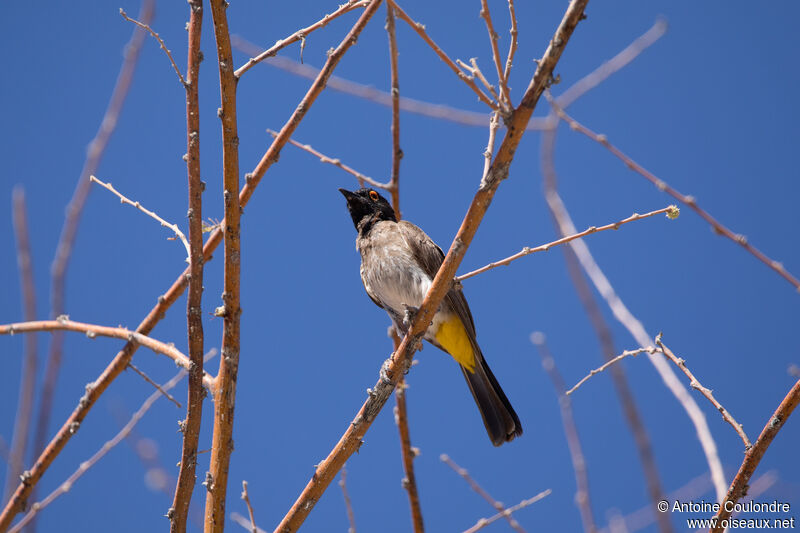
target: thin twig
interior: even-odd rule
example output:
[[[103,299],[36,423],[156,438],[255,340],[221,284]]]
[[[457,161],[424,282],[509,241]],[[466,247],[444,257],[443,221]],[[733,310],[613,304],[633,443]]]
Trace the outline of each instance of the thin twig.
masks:
[[[493,155],[496,136],[497,131],[500,125],[499,111],[496,111],[491,114],[489,128],[489,136],[486,148],[483,155],[485,160],[482,177],[485,177],[488,173],[491,166]]]
[[[126,20],[149,32],[158,42],[161,48],[166,54],[172,66],[179,78],[181,84],[185,86],[187,83],[174,60],[170,50],[166,46],[163,40],[148,24],[129,17],[124,10],[120,8],[120,15]]]
[[[666,214],[669,219],[676,219],[679,213],[677,206],[671,205],[664,208],[647,213],[642,215],[635,213],[629,217],[613,223],[598,227],[592,226],[582,232],[570,235],[549,243],[532,248],[526,247],[519,252],[504,259],[491,263],[480,268],[460,276],[456,277],[456,281],[461,281],[497,267],[507,265],[517,259],[537,252],[548,251],[550,248],[576,240],[591,234],[607,230],[615,230],[627,223],[644,219],[660,214]]]
[[[133,364],[129,363],[128,367],[133,370],[148,383],[161,392],[165,397],[179,408],[182,408],[182,405],[170,394],[144,372],[137,367]]]
[[[489,172],[482,180],[459,230],[407,332],[392,358],[384,363],[374,389],[370,389],[368,398],[329,454],[317,467],[312,477],[278,527],[279,531],[290,533],[296,531],[302,524],[343,464],[360,447],[362,439],[403,375],[410,367],[413,356],[439,305],[452,285],[454,276],[485,214],[500,183],[507,178],[512,160],[530,118],[542,93],[551,81],[553,71],[583,14],[588,0],[573,0],[568,7],[543,56],[518,108],[509,119],[506,133]]]
[[[399,221],[401,217],[399,195],[399,179],[400,163],[403,156],[403,152],[400,146],[400,98],[399,81],[398,52],[396,38],[394,9],[387,2],[387,9],[386,28],[389,40],[392,111],[391,133],[392,137],[392,168],[388,191],[392,194],[392,206]]]
[[[503,74],[503,78],[505,81],[505,90],[509,106],[511,106],[510,95],[507,84],[510,76],[510,71],[513,65],[513,60],[518,44],[518,38],[517,21],[515,13],[514,0],[508,0],[509,11],[511,28],[510,29],[511,40]]]
[[[13,335],[21,333],[28,333],[50,331],[71,331],[85,334],[90,340],[99,336],[120,339],[146,347],[155,352],[166,356],[173,360],[175,364],[188,370],[192,367],[188,357],[175,348],[173,344],[168,344],[157,340],[144,334],[121,327],[110,327],[72,321],[65,316],[60,316],[56,320],[32,321],[0,325],[0,335]],[[209,390],[213,390],[213,380],[210,375],[204,374],[203,383]],[[92,392],[95,387],[87,387],[87,392]]]
[[[137,26],[133,30],[131,38],[123,49],[123,61],[111,97],[96,135],[88,146],[85,160],[70,201],[67,207],[64,222],[51,266],[51,304],[50,317],[54,318],[65,313],[65,282],[67,270],[77,233],[79,221],[91,187],[89,176],[96,172],[112,134],[115,129],[130,87],[143,43],[147,34]],[[34,441],[34,453],[37,457],[43,452],[49,436],[50,419],[63,351],[63,332],[57,331],[52,334],[45,368]],[[147,24],[152,20],[155,9],[155,0],[144,0],[138,18]],[[29,495],[32,500],[36,497],[34,488]]]
[[[241,202],[237,193],[239,186],[239,140],[238,136],[236,92],[237,80],[234,75],[232,64],[232,51],[226,11],[228,4],[227,0],[210,0],[217,53],[219,71],[221,104],[218,112],[222,130],[224,229],[224,274],[222,300],[223,306],[223,324],[221,354],[219,370],[215,379],[214,404],[214,417],[210,463],[206,478],[205,533],[222,533],[224,529],[226,498],[230,459],[233,449],[233,430],[240,348],[240,296],[241,266],[240,261],[241,247],[240,232]]]
[[[587,375],[574,385],[571,389],[567,390],[565,394],[568,396],[574,393],[576,390],[593,376],[602,372],[612,365],[627,357],[634,357],[644,352],[652,354],[653,353],[660,352],[660,350],[652,347],[648,347],[629,351],[627,350],[618,355],[612,359],[609,360],[598,368],[592,370]]]
[[[42,501],[33,504],[30,511],[16,524],[10,529],[8,533],[18,533],[42,510],[60,496],[68,492],[82,475],[84,474],[127,436],[152,406],[162,395],[163,395],[160,390],[152,393],[145,401],[128,422],[112,439],[108,441],[86,461],[82,462],[77,470],[72,474]],[[186,369],[181,369],[173,378],[161,386],[160,389],[169,390],[175,386],[187,373]]]
[[[578,122],[566,113],[556,102],[549,98],[554,111],[575,130],[606,147],[610,152],[624,162],[626,166],[649,181],[661,191],[666,193],[693,210],[704,220],[710,224],[715,233],[723,236],[740,245],[759,260],[777,273],[796,288],[800,293],[800,280],[786,270],[781,263],[770,258],[749,243],[746,237],[741,234],[736,234],[718,221],[706,211],[699,207],[695,198],[681,193],[634,161],[615,146],[610,143],[605,135],[596,133]]]
[[[497,71],[499,90],[499,100],[506,108],[509,104],[509,96],[507,82],[504,72],[498,46],[498,34],[495,32],[487,0],[481,0],[481,7],[480,16],[484,19],[490,39],[493,59]]]
[[[551,489],[547,489],[529,499],[524,500],[518,504],[507,509],[488,518],[483,518],[470,528],[464,531],[464,533],[473,533],[504,517],[509,516],[514,512],[529,506],[539,501],[551,493]]]
[[[340,159],[327,156],[314,149],[310,144],[303,144],[291,138],[287,142],[319,158],[320,162],[330,164],[337,167],[354,176],[359,181],[359,185],[363,187],[366,182],[373,187],[389,191],[391,187],[391,183],[382,183],[369,177],[342,163]],[[268,129],[267,132],[274,137],[278,137],[278,132]]]
[[[355,519],[351,501],[346,484],[346,480],[347,472],[345,467],[343,466],[340,473],[340,478],[339,485],[342,490],[349,526],[348,533],[356,533]]]
[[[723,498],[726,483],[716,444],[708,426],[706,418],[699,406],[669,365],[663,358],[648,354],[648,358],[655,368],[664,383],[685,410],[693,425],[709,466],[718,501]],[[569,244],[583,269],[611,310],[615,318],[622,324],[641,347],[653,345],[653,340],[639,320],[628,310],[592,256],[584,240],[578,239]],[[555,188],[555,181],[545,179],[545,198],[556,223],[560,234],[565,235],[575,233],[576,229],[563,201]],[[663,527],[669,528],[668,520],[664,520]]]
[[[121,202],[132,206],[136,208],[157,221],[164,227],[171,229],[184,245],[187,255],[187,261],[191,254],[190,247],[188,241],[183,233],[176,224],[169,223],[158,215],[142,206],[139,201],[133,201],[124,196],[113,187],[111,183],[105,183],[92,175],[89,179],[94,182],[105,188],[117,196]]]
[[[414,533],[424,533],[424,526],[413,463],[414,459],[418,456],[419,450],[411,445],[405,392],[408,386],[403,379],[394,390],[397,404],[394,413],[400,436],[403,466],[405,474],[402,484],[408,494]],[[400,339],[395,336],[395,350],[399,345]]]
[[[286,38],[279,40],[270,48],[252,57],[241,67],[234,72],[234,76],[238,79],[248,70],[260,62],[268,58],[273,57],[282,49],[296,42],[305,40],[311,32],[323,27],[336,18],[357,8],[364,7],[368,4],[368,0],[351,0],[339,6],[337,10],[325,16],[315,23],[307,27],[298,30]]]
[[[666,33],[668,25],[665,19],[659,17],[650,29],[636,39],[624,49],[590,73],[582,78],[557,97],[557,104],[564,110],[578,99],[607,79],[612,75],[627,65],[640,55],[643,51],[656,42]]]
[[[726,494],[718,512],[715,517],[716,524],[709,532],[718,533],[724,531],[723,523],[730,515],[735,503],[746,494],[749,481],[763,456],[777,434],[784,425],[793,411],[800,402],[800,380],[798,380],[790,390],[768,421],[754,445],[746,452],[745,457],[739,469]]]
[[[32,417],[36,384],[37,356],[37,335],[31,334],[24,339],[24,352],[14,426],[9,454],[7,476],[3,501],[7,500],[18,484],[29,443],[29,436]],[[30,239],[24,190],[20,185],[13,189],[12,200],[12,217],[17,246],[17,258],[22,294],[22,315],[25,321],[36,320],[36,299]]]
[[[664,499],[664,492],[651,441],[631,387],[622,365],[613,365],[610,370],[613,384],[624,415],[633,437],[642,467],[651,508],[655,509],[658,502]],[[579,260],[572,246],[565,246],[560,248],[564,255],[568,273],[598,338],[604,359],[608,361],[614,357],[617,352],[610,327],[601,309],[600,304],[584,274]],[[542,134],[540,160],[549,210],[558,236],[567,236],[554,209],[558,205],[552,199],[557,190],[557,177],[554,165],[556,130],[555,125]],[[668,515],[664,513],[656,513],[660,533],[670,533],[674,530]]]
[[[205,393],[202,382],[203,370],[204,335],[202,319],[202,298],[204,275],[202,211],[202,196],[204,185],[201,180],[200,145],[199,71],[202,58],[201,44],[203,8],[202,0],[190,0],[188,25],[186,99],[187,149],[185,158],[187,167],[188,208],[187,213],[189,232],[189,274],[187,301],[187,335],[188,353],[192,366],[189,374],[188,383],[186,418],[180,425],[183,434],[180,465],[172,506],[168,513],[171,533],[185,533],[193,491],[196,483],[196,468],[199,437]]]
[[[658,346],[665,357],[672,361],[690,380],[690,387],[698,391],[709,400],[720,413],[725,421],[731,425],[743,441],[746,450],[752,447],[752,444],[741,426],[733,417],[714,397],[711,390],[702,385],[688,368],[685,363],[684,359],[676,357],[672,351],[661,342],[662,336],[660,332],[655,338],[655,342]]]
[[[577,488],[575,496],[575,502],[579,509],[584,529],[587,533],[593,533],[597,531],[596,523],[593,516],[590,498],[588,474],[586,463],[579,437],[576,423],[574,417],[570,399],[567,395],[566,386],[562,376],[556,366],[555,361],[546,343],[544,334],[540,332],[535,332],[529,337],[538,350],[542,361],[542,365],[553,383],[558,400],[566,438],[575,474]]]
[[[245,501],[249,516],[251,525],[251,533],[257,533],[258,529],[254,519],[254,514],[252,505],[249,497],[248,490],[248,485],[247,481],[243,480],[242,483],[243,490],[242,488],[241,498]]]
[[[477,63],[477,58],[470,58],[470,63],[469,65],[465,63],[460,59],[456,59],[457,66],[470,73],[470,79],[477,78],[484,86],[495,100],[499,101],[498,95],[494,87],[483,74]]]
[[[446,454],[440,454],[440,460],[446,464],[469,484],[471,488],[492,506],[496,510],[500,513],[504,513],[506,509],[502,503],[496,500],[487,492],[469,475],[468,471],[457,464]],[[504,515],[512,529],[520,533],[526,532],[511,514]]]
[[[386,0],[396,10],[396,15],[409,25],[434,51],[445,64],[463,81],[477,94],[479,99],[494,110],[499,108],[499,104],[493,101],[476,85],[474,81],[461,70],[428,35],[423,24],[413,21],[397,4],[394,0]]]

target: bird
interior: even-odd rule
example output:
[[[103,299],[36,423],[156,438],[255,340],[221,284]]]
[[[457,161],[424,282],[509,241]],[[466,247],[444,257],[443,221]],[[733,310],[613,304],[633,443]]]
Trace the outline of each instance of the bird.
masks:
[[[360,276],[367,293],[376,305],[387,312],[397,331],[404,335],[410,326],[410,319],[418,309],[444,259],[444,252],[421,228],[405,220],[398,221],[391,204],[373,188],[362,188],[353,192],[340,188],[355,227],[358,232],[355,245],[361,256]],[[497,447],[522,435],[522,426],[518,417],[487,363],[477,342],[474,321],[460,285],[455,285],[449,289],[423,338],[452,357],[458,363],[477,406],[492,444]]]

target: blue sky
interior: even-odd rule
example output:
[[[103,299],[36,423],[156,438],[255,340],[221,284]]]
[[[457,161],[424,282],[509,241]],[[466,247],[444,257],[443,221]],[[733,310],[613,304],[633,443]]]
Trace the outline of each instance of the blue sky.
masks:
[[[795,152],[799,131],[796,3],[651,2],[592,2],[558,66],[556,95],[633,41],[663,15],[670,31],[635,61],[574,104],[569,112],[681,192],[694,195],[706,210],[798,276],[798,175]],[[259,526],[271,531],[351,421],[391,350],[385,314],[370,302],[359,281],[355,234],[338,187],[356,188],[354,178],[288,145],[245,209],[242,227],[242,347],[228,511],[247,513],[239,497],[241,479],[247,479]],[[574,502],[575,482],[553,389],[528,336],[542,330],[569,385],[603,362],[598,343],[567,275],[562,251],[551,249],[464,282],[484,354],[523,421],[524,437],[500,448],[491,447],[456,364],[429,345],[408,377],[412,442],[423,452],[416,462],[423,516],[430,531],[463,530],[494,511],[438,458],[444,452],[470,471],[491,495],[510,505],[550,487],[552,495],[517,516],[530,531],[581,528]],[[794,381],[786,369],[800,360],[796,339],[800,297],[793,287],[732,242],[714,235],[700,218],[685,208],[676,222],[657,217],[585,239],[624,302],[652,334],[663,330],[665,341],[742,424],[753,441]],[[12,187],[21,183],[27,194],[39,317],[49,315],[49,265],[86,149],[103,115],[132,27],[117,14],[120,6],[133,16],[139,3],[6,3],[0,7],[5,26],[0,46],[7,51],[0,91],[5,110],[2,126],[0,193],[10,207]],[[184,267],[184,249],[164,228],[95,187],[86,206],[67,279],[67,312],[75,320],[134,328]],[[128,100],[97,175],[168,220],[186,226],[184,93],[161,50],[148,38]],[[446,250],[480,181],[487,130],[405,113],[401,116],[401,204],[404,217],[418,224]],[[40,515],[41,531],[69,526],[85,531],[165,529],[170,497],[145,486],[145,468],[131,446],[123,443]],[[574,395],[573,406],[588,466],[595,519],[602,527],[612,513],[626,515],[649,504],[640,465],[609,376],[599,374]],[[674,203],[594,142],[561,126],[555,155],[562,195],[580,230]],[[538,132],[528,132],[460,269],[461,273],[556,237],[542,193]],[[378,180],[387,179],[391,165],[390,110],[334,90],[322,93],[294,137]],[[371,428],[359,453],[348,462],[348,483],[359,531],[409,531],[410,523],[391,400]],[[623,362],[649,433],[665,490],[675,490],[708,470],[693,426],[646,359],[638,358]],[[251,171],[271,141],[266,129],[280,129],[310,82],[263,64],[243,76],[238,93],[241,172]],[[112,385],[40,483],[41,493],[52,490],[119,429],[118,414],[136,410],[152,388],[130,371]],[[398,21],[401,95],[481,113],[487,110],[407,26]],[[412,1],[401,4],[453,58],[475,58],[493,80],[489,44],[478,3]],[[205,13],[201,78],[201,140],[205,217],[222,218],[219,101],[210,10]],[[259,45],[269,45],[337,8],[333,1],[237,3],[227,10],[233,32]],[[117,351],[120,342],[67,335],[64,365],[57,392],[53,432]],[[517,2],[520,42],[510,84],[517,103],[567,4]],[[386,91],[390,85],[384,6],[336,70],[336,75]],[[757,473],[777,471],[777,480],[759,499],[800,505],[800,467],[796,455],[800,424],[791,418],[765,456]],[[137,427],[137,436],[155,440],[161,466],[174,476],[181,449],[175,423],[186,414],[162,399]],[[20,295],[9,208],[0,232],[1,324],[21,320]],[[22,337],[0,338],[5,370],[0,381],[0,435],[10,442],[20,374]],[[729,481],[742,459],[742,442],[705,399],[693,392],[708,421]],[[184,70],[186,4],[159,2],[154,25]],[[204,301],[206,346],[219,346],[222,324],[210,314],[221,303],[221,253],[206,268]],[[334,483],[308,518],[308,531],[346,530],[347,522],[341,492]],[[356,19],[350,13],[307,38],[303,61],[318,67]],[[152,333],[186,350],[183,297]],[[175,373],[172,362],[140,349],[134,363],[162,383]],[[508,46],[507,3],[491,0],[501,51]],[[604,307],[619,352],[636,344]],[[209,448],[212,404],[206,402],[200,449]],[[192,504],[202,510],[205,489],[198,484]],[[40,335],[40,369],[50,336]],[[673,514],[674,529],[683,531],[685,514]],[[209,454],[202,455],[197,475],[204,476]],[[297,44],[280,55],[299,59]],[[486,531],[507,530],[500,521]],[[548,113],[543,100],[535,116]],[[248,57],[236,51],[237,66]],[[694,497],[713,499],[711,490]]]

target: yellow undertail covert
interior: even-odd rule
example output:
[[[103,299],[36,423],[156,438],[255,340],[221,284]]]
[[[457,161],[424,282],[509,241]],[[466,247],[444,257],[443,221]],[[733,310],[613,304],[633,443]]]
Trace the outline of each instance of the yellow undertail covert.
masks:
[[[472,345],[465,329],[458,317],[454,316],[441,323],[435,334],[435,339],[458,363],[466,368],[470,373],[474,373],[475,363],[475,358]]]

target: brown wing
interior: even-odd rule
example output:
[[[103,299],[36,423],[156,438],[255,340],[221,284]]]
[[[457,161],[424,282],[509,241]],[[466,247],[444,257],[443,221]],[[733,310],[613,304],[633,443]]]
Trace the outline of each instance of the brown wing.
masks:
[[[411,250],[415,259],[422,267],[425,273],[433,280],[443,261],[445,256],[441,248],[435,244],[433,240],[417,226],[402,219],[398,224],[401,234]],[[475,337],[475,328],[473,318],[465,298],[460,290],[456,288],[450,288],[444,300],[444,307],[449,309],[456,314],[464,325],[469,335],[470,340],[477,352],[479,352]]]

